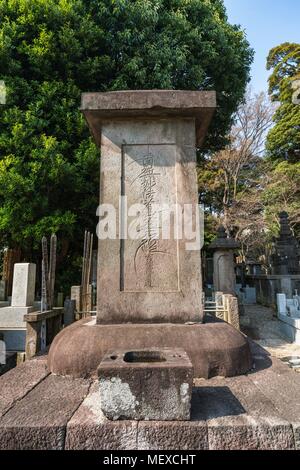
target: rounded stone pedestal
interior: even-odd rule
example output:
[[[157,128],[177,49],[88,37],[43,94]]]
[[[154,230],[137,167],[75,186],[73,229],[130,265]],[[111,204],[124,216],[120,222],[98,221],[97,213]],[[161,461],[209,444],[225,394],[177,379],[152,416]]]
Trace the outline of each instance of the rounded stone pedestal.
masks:
[[[96,324],[96,318],[90,317],[74,323],[61,331],[55,338],[51,346],[48,357],[48,367],[50,372],[60,375],[86,378],[96,375],[97,368],[106,352],[121,349],[130,351],[143,348],[181,348],[185,350],[191,359],[194,369],[194,376],[206,378],[217,376],[229,377],[246,373],[252,368],[252,360],[249,345],[246,337],[230,325],[221,321],[213,320],[203,324],[122,324],[102,325]]]

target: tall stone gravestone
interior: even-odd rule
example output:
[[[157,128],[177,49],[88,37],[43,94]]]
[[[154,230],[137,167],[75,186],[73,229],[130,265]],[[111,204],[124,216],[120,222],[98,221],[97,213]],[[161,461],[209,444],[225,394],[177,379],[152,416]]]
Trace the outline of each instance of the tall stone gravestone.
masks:
[[[194,240],[187,239],[184,229],[182,239],[177,240],[172,225],[169,239],[163,239],[161,225],[156,233],[158,216],[163,216],[164,207],[184,210],[184,204],[191,204],[191,219],[196,223],[198,197],[196,171],[196,146],[200,146],[216,105],[214,92],[156,91],[133,91],[129,92],[93,93],[82,94],[82,111],[101,150],[100,205],[111,204],[116,210],[117,239],[99,239],[97,323],[147,322],[181,322],[202,320],[201,295],[202,288],[200,254],[200,246],[195,250],[188,250],[186,246]],[[120,239],[120,226],[128,228],[133,220],[129,214],[135,204],[143,204],[143,209],[140,239]],[[120,196],[126,196],[127,202],[120,203]],[[154,209],[155,204],[160,207],[161,213]],[[199,230],[194,223],[194,231]]]

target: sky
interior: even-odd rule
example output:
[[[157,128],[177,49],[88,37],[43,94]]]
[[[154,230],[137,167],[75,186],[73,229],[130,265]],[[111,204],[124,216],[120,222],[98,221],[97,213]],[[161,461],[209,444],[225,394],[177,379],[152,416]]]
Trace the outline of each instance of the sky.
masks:
[[[300,0],[224,0],[229,20],[230,23],[239,24],[246,33],[251,46],[255,51],[255,57],[251,73],[252,77],[251,86],[255,92],[267,91],[268,86],[267,79],[271,72],[266,70],[266,58],[271,48],[285,42],[295,42],[300,43]]]

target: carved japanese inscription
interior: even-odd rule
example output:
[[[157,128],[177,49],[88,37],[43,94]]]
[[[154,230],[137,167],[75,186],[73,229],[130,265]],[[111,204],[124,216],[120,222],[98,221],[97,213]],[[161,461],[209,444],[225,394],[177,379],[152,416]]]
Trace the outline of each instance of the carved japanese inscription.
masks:
[[[121,290],[136,292],[149,292],[153,291],[162,292],[173,292],[179,290],[178,262],[178,240],[176,240],[174,226],[176,207],[176,146],[171,144],[142,144],[138,145],[124,145],[122,155],[122,195],[127,197],[127,212],[128,216],[126,221],[129,237],[121,242],[120,254],[121,258]],[[170,236],[166,236],[167,231]]]

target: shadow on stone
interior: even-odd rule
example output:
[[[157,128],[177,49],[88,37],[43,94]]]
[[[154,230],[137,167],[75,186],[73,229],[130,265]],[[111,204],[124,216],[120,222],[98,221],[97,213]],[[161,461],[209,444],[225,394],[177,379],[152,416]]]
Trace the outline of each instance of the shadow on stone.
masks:
[[[250,348],[253,360],[254,365],[249,374],[257,372],[271,367],[272,365],[272,359],[270,353],[264,349],[264,348],[248,337],[248,341]]]
[[[259,333],[259,329],[255,327],[243,326],[241,328],[242,333],[243,333],[250,338],[254,340],[258,340],[261,339]]]
[[[217,386],[210,387],[196,387],[193,389],[191,406],[191,421],[206,420],[229,416],[237,416],[246,413],[246,411],[239,401],[227,386],[223,386],[217,387]]]

